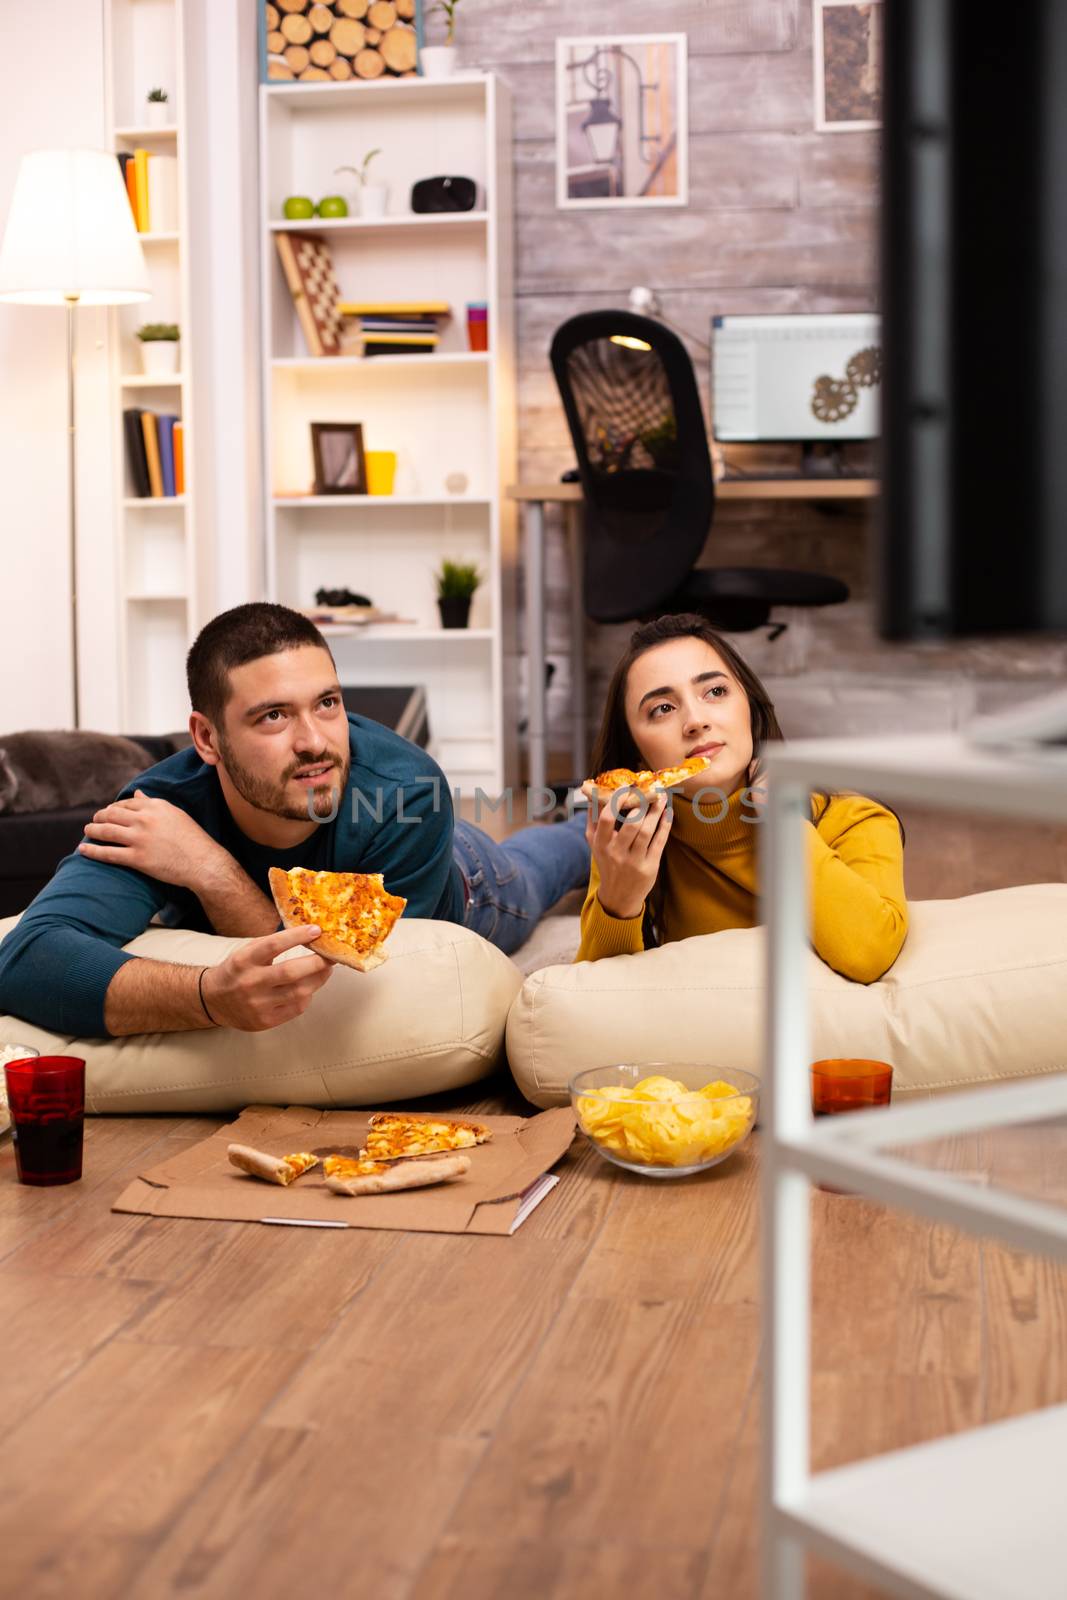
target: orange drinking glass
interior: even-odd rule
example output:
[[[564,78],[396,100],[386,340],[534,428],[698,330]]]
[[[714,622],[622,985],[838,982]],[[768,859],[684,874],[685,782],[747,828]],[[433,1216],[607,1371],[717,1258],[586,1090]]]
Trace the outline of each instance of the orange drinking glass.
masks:
[[[812,1063],[811,1070],[812,1109],[816,1117],[890,1104],[893,1069],[889,1063],[868,1059],[829,1058]]]

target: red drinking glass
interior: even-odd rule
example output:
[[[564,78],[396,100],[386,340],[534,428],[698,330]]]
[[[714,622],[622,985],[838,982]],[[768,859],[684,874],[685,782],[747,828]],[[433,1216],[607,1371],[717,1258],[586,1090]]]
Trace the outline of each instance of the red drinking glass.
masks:
[[[812,1109],[816,1117],[890,1104],[893,1069],[890,1064],[876,1060],[864,1059],[831,1058],[812,1063],[811,1070]]]
[[[42,1056],[6,1062],[5,1070],[18,1178],[24,1185],[51,1186],[78,1181],[82,1176],[85,1076],[85,1060],[67,1056]]]

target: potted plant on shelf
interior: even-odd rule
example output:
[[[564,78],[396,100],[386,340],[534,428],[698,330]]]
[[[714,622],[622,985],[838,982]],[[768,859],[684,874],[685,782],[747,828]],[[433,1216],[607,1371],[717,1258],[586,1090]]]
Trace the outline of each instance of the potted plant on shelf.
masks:
[[[168,92],[162,87],[151,88],[146,98],[146,112],[148,126],[168,126],[169,116],[169,99]]]
[[[370,164],[382,151],[377,147],[368,152],[363,158],[359,167],[347,165],[334,169],[335,173],[351,173],[355,178],[357,186],[356,198],[359,214],[366,217],[379,217],[385,214],[388,195],[388,186],[383,184],[369,184],[368,177]],[[349,209],[357,209],[355,205]]]
[[[156,323],[143,325],[137,331],[137,337],[140,343],[142,370],[146,376],[161,377],[177,375],[179,368],[179,348],[180,332],[177,324]]]
[[[427,13],[427,17],[440,11],[446,19],[446,34],[444,43],[437,45],[424,45],[419,52],[419,64],[422,75],[428,78],[444,78],[452,76],[455,68],[455,42],[456,12],[460,0],[436,0]]]
[[[475,563],[461,563],[445,559],[435,577],[442,628],[448,629],[468,628],[472,597],[482,581],[482,576]]]

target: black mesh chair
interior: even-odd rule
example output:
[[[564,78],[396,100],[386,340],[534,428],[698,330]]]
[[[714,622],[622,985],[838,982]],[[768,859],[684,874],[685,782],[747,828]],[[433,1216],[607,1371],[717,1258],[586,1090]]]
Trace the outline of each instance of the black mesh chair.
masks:
[[[767,623],[774,606],[823,606],[845,601],[850,593],[845,583],[823,574],[767,568],[694,568],[707,540],[714,512],[715,490],[705,426],[691,361],[681,341],[663,324],[627,311],[581,313],[560,326],[551,344],[551,361],[575,448],[585,503],[585,608],[592,621],[620,623],[666,613],[698,612],[724,631],[750,631]]]

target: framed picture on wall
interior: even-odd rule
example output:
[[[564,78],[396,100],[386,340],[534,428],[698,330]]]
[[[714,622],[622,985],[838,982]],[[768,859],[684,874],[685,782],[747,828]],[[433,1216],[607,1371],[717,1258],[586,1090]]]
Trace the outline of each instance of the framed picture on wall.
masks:
[[[687,118],[687,55],[685,34],[622,34],[608,36],[559,38],[556,42],[557,158],[557,203],[559,207],[680,206],[688,205]]]
[[[314,492],[319,495],[340,494],[354,495],[367,493],[367,479],[362,426],[358,423],[313,423],[311,425],[314,466]]]
[[[813,37],[815,129],[821,132],[837,132],[878,129],[882,120],[883,0],[813,0]]]

